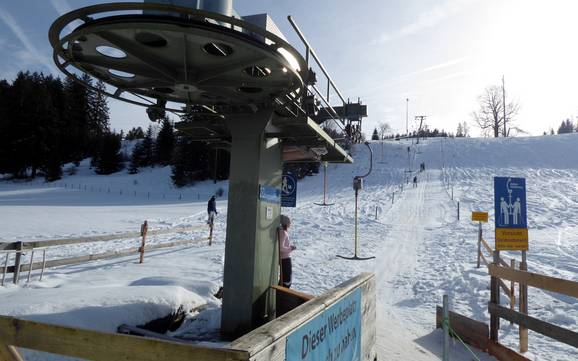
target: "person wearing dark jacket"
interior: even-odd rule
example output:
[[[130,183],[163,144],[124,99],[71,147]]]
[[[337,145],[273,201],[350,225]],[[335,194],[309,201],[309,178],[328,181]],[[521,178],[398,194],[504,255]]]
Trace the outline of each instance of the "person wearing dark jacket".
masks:
[[[209,199],[207,206],[208,219],[207,223],[209,224],[213,224],[214,220],[216,214],[218,214],[216,207],[216,199],[214,195]]]

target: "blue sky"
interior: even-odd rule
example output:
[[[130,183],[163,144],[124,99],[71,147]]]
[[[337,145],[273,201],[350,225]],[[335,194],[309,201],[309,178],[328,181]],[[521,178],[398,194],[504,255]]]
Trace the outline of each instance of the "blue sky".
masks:
[[[578,0],[362,0],[353,2],[341,0],[235,0],[235,8],[241,15],[268,12],[293,45],[299,43],[286,19],[286,15],[293,15],[345,96],[354,99],[360,98],[368,107],[369,116],[362,129],[368,134],[378,122],[387,121],[398,132],[405,131],[406,98],[409,98],[410,129],[415,126],[413,119],[415,115],[426,115],[429,127],[455,131],[458,122],[467,121],[474,135],[478,133],[469,114],[477,108],[477,97],[486,86],[499,84],[505,74],[507,92],[521,105],[517,125],[535,135],[552,127],[556,128],[562,120],[578,114],[578,100],[576,89],[578,85],[578,49],[576,45]],[[49,25],[62,13],[82,6],[105,2],[93,0],[13,0],[0,2],[0,45],[4,49],[0,62],[0,77],[11,80],[19,70],[36,70],[56,73],[47,36]],[[137,125],[148,126],[144,109],[110,100],[112,127],[125,130]]]

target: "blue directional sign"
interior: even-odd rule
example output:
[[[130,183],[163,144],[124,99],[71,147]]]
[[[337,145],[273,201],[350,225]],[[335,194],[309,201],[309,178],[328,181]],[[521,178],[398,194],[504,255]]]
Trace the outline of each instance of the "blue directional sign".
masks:
[[[361,353],[361,292],[359,288],[336,303],[311,320],[304,324],[298,329],[287,337],[285,361],[359,361]]]
[[[297,189],[297,180],[295,176],[291,173],[284,173],[282,177],[281,196],[281,207],[296,207]]]
[[[528,250],[528,239],[526,201],[526,184],[524,178],[501,177],[494,177],[495,226],[496,230],[496,250]]]
[[[280,201],[280,190],[276,188],[262,185],[260,187],[260,192],[259,199],[262,201],[272,203],[277,203],[277,205]]]

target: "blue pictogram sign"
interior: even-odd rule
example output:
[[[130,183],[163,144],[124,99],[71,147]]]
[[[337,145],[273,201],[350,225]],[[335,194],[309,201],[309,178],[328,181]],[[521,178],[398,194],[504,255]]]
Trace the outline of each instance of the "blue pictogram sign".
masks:
[[[527,228],[526,205],[526,186],[524,178],[498,177],[494,177],[494,190],[495,212],[495,224],[496,228]]]
[[[285,173],[282,177],[281,194],[281,207],[296,207],[297,187],[297,179],[293,174],[289,173]]]

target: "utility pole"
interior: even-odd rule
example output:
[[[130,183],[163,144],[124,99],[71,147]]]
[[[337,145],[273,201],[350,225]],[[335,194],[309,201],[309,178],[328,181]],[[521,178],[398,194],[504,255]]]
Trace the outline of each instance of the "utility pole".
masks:
[[[506,104],[505,85],[505,77],[503,74],[502,80],[503,100],[503,114],[504,120],[503,137],[507,137],[507,128],[506,121],[507,123],[506,114]]]
[[[419,125],[417,137],[417,144],[419,144],[419,139],[422,128],[424,121],[424,120],[428,117],[424,115],[420,116],[415,116],[416,123],[418,121],[419,121]]]
[[[406,98],[406,135],[409,136],[408,125],[408,110],[409,98]]]

